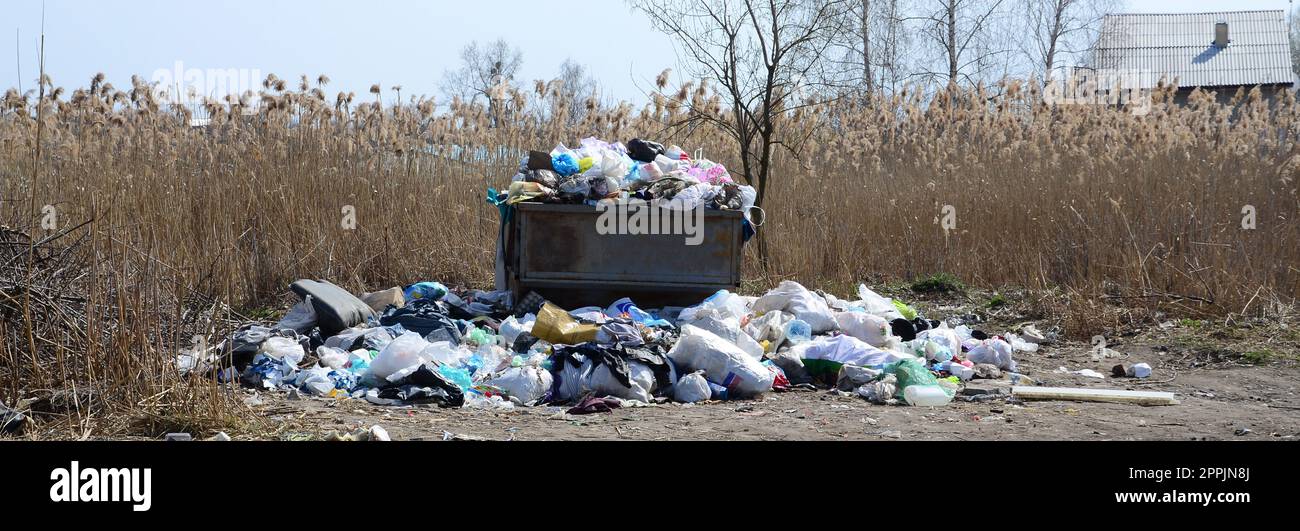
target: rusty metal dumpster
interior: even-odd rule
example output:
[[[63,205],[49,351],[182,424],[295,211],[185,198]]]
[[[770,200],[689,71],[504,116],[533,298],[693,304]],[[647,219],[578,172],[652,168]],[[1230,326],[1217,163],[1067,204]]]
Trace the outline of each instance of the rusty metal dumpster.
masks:
[[[571,309],[588,306],[606,306],[622,297],[630,297],[644,308],[694,305],[721,289],[735,290],[739,287],[743,245],[743,214],[732,211],[705,210],[698,230],[704,235],[697,245],[688,245],[688,238],[680,233],[660,234],[638,234],[602,229],[600,224],[602,212],[593,206],[519,203],[503,233],[505,269],[510,288],[517,299],[532,291],[563,307]],[[633,214],[637,208],[661,210],[658,206],[640,205],[628,207]]]

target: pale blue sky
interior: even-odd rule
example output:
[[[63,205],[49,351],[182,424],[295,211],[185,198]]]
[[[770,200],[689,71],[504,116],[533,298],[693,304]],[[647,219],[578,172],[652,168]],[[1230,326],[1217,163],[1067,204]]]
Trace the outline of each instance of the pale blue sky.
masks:
[[[205,1],[119,0],[46,0],[46,68],[57,85],[73,88],[86,85],[93,73],[103,71],[118,88],[128,86],[132,73],[149,79],[158,69],[172,69],[178,59],[189,69],[255,69],[295,81],[299,74],[327,74],[334,80],[326,92],[355,91],[360,99],[371,83],[382,83],[386,100],[392,97],[390,85],[401,84],[405,94],[437,94],[442,71],[457,66],[459,49],[471,40],[488,41],[503,37],[524,50],[523,80],[551,79],[567,57],[587,66],[599,79],[606,96],[639,101],[658,73],[677,62],[670,39],[650,28],[645,18],[620,0],[212,0]],[[17,87],[19,58],[24,89],[32,87],[37,76],[36,49],[41,17],[41,0],[9,0],[0,29],[0,88]],[[1193,12],[1258,9],[1289,9],[1289,0],[1127,0],[1125,12]],[[16,33],[21,31],[21,57],[16,56]]]

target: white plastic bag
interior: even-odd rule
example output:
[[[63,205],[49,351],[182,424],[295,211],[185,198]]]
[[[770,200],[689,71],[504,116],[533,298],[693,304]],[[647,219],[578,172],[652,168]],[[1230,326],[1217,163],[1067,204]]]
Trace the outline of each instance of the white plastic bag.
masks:
[[[922,331],[917,334],[918,340],[924,340],[938,344],[942,348],[946,350],[950,355],[955,355],[962,352],[962,341],[957,331],[949,328],[946,323],[937,328]]]
[[[606,310],[602,308],[594,306],[590,306],[569,311],[569,315],[575,318],[599,324],[603,324],[608,321],[610,317],[606,314]]]
[[[501,389],[506,395],[514,398],[525,404],[532,403],[542,398],[551,389],[553,382],[553,378],[550,372],[533,366],[525,366],[523,367],[513,367],[504,371],[494,379],[489,381],[488,385]]]
[[[752,301],[723,289],[707,299],[699,305],[682,310],[678,317],[680,321],[692,321],[698,312],[715,311],[724,318],[733,318],[740,320],[749,314],[749,306]]]
[[[316,349],[316,354],[322,365],[334,370],[341,370],[348,364],[349,358],[349,353],[343,350],[322,345]]]
[[[677,402],[686,403],[694,403],[704,401],[711,398],[711,389],[707,380],[702,371],[680,378],[673,388],[673,397]]]
[[[513,345],[518,337],[523,333],[531,333],[536,321],[536,315],[532,314],[527,314],[521,320],[511,316],[501,323],[499,330],[500,335],[504,338],[507,344]]]
[[[276,326],[275,329],[291,329],[297,332],[302,333],[309,331],[317,325],[317,319],[313,304],[313,298],[308,294],[304,299],[294,306]]]
[[[988,339],[971,348],[967,355],[967,359],[976,364],[986,364],[993,365],[1003,370],[1017,373],[1016,364],[1012,357],[1012,348],[1010,344],[1000,339]]]
[[[738,320],[734,318],[724,318],[714,309],[701,312],[697,312],[692,320],[680,323],[684,325],[688,324],[708,331],[734,344],[753,358],[761,362],[764,355],[764,348],[752,337],[742,330]]]
[[[659,166],[653,163],[648,163],[640,166],[638,177],[640,181],[649,182],[654,182],[664,177],[664,173]]]
[[[288,365],[296,367],[300,364],[305,356],[305,351],[300,343],[292,339],[281,337],[273,337],[266,340],[262,345],[259,352],[273,358],[285,361]]]
[[[417,367],[430,360],[421,354],[431,345],[416,333],[408,332],[389,343],[371,363],[371,373],[379,378],[388,379],[395,375],[408,369]]]
[[[678,172],[684,172],[689,166],[689,164],[683,161],[670,159],[664,155],[658,155],[653,164],[656,165],[662,174],[666,175]]]
[[[742,206],[742,211],[746,213],[746,217],[749,217],[749,211],[755,206],[757,198],[757,190],[751,186],[744,185],[739,187]]]
[[[297,375],[294,385],[302,389],[310,395],[321,396],[326,396],[335,389],[335,382],[329,377],[330,369],[318,366],[309,369],[300,371]]]
[[[494,345],[484,345],[477,350],[469,357],[478,356],[480,363],[478,370],[474,372],[472,380],[476,384],[483,383],[493,378],[501,371],[509,367],[513,354],[498,346]]]
[[[902,317],[890,299],[882,296],[873,291],[864,284],[858,287],[859,304],[869,313],[879,316],[888,320],[894,320]]]
[[[793,314],[796,318],[807,322],[815,335],[839,329],[831,309],[821,297],[809,291],[801,285],[792,281],[784,281],[776,288],[754,302],[751,309],[755,314],[763,314],[770,311],[780,310]]]
[[[498,395],[488,396],[476,393],[466,393],[464,408],[503,411],[514,411],[514,403]]]
[[[624,386],[614,375],[607,365],[603,364],[597,365],[591,370],[589,378],[586,383],[586,389],[599,395],[610,396],[649,403],[653,401],[653,389],[657,386],[653,371],[644,364],[633,361],[628,363],[629,379],[631,386]]]
[[[580,161],[585,158],[592,158],[592,166],[580,174],[583,178],[590,179],[603,178],[603,163],[604,153],[598,149],[581,149],[578,159]]]
[[[580,153],[568,148],[564,144],[560,144],[550,152],[551,157],[555,158],[563,154],[568,154],[573,157],[575,161],[583,158]]]
[[[820,360],[869,368],[880,368],[891,363],[906,359],[914,359],[914,357],[891,350],[881,350],[851,336],[842,335],[834,337],[822,337],[793,347],[792,352],[804,360]]]
[[[601,173],[604,177],[618,180],[620,184],[623,178],[628,175],[631,170],[633,162],[627,156],[612,150],[609,150],[602,153],[601,159],[599,165]]]
[[[771,389],[776,376],[757,360],[751,357],[737,346],[710,332],[694,326],[687,325],[682,328],[681,336],[672,350],[668,353],[668,357],[684,371],[703,371],[710,381],[728,388],[733,398],[742,398],[762,395]]]
[[[786,337],[784,331],[790,321],[794,320],[794,316],[781,311],[772,311],[750,321],[744,329],[747,335],[758,341],[770,341],[773,352],[780,347]]]
[[[835,320],[843,333],[863,341],[872,346],[879,348],[885,346],[890,333],[890,324],[882,317],[868,313],[856,311],[838,313]]]
[[[468,349],[451,345],[450,342],[440,341],[428,345],[421,353],[420,357],[425,360],[431,360],[443,365],[454,367],[462,367],[473,355]]]
[[[1012,347],[1013,351],[1028,352],[1037,352],[1039,346],[1038,344],[1026,341],[1014,334],[1006,334],[1006,340]]]
[[[708,188],[707,185],[700,184],[688,187],[675,194],[672,199],[665,201],[659,201],[658,206],[667,210],[687,212],[694,210],[702,205],[705,200],[705,193]]]

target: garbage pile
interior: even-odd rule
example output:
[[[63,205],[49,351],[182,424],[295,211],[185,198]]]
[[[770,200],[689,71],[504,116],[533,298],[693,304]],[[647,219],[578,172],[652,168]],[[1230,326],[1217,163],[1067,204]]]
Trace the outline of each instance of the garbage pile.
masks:
[[[602,201],[631,200],[655,201],[662,207],[675,210],[692,210],[702,206],[711,209],[749,212],[754,207],[757,195],[754,188],[736,183],[725,167],[698,155],[694,157],[678,146],[667,147],[652,141],[633,139],[626,145],[620,142],[610,143],[594,138],[586,138],[574,150],[561,145],[549,153],[531,152],[521,163],[507,194],[506,202],[510,205],[526,202],[594,205]]]
[[[216,347],[183,351],[177,359],[182,373],[202,374],[260,389],[291,391],[322,397],[357,399],[380,405],[434,404],[447,408],[472,407],[504,410],[542,405],[572,404],[575,414],[653,403],[748,399],[797,387],[834,387],[878,403],[937,407],[949,403],[964,383],[975,378],[1019,378],[1014,352],[1036,350],[1040,337],[993,336],[959,325],[928,320],[902,301],[888,299],[861,285],[856,300],[842,300],[788,281],[758,298],[721,291],[694,307],[645,310],[628,298],[606,306],[564,310],[534,293],[517,302],[505,291],[451,290],[435,281],[356,296],[328,282],[299,281],[290,288],[303,299],[276,326],[245,325]]]

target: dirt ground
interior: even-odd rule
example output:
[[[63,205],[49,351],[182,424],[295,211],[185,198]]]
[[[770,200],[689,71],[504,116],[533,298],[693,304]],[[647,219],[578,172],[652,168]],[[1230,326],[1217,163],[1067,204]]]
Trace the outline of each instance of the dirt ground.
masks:
[[[855,396],[828,390],[801,390],[770,394],[760,400],[719,402],[691,405],[667,404],[617,410],[609,414],[570,416],[560,407],[519,408],[506,412],[428,407],[378,407],[358,400],[288,399],[282,393],[260,394],[261,405],[254,408],[276,428],[262,436],[269,439],[314,440],[379,424],[396,440],[1017,440],[1297,440],[1300,436],[1300,367],[1289,342],[1261,359],[1231,349],[1231,341],[1205,342],[1213,333],[1193,327],[1170,324],[1111,345],[1123,358],[1095,360],[1090,344],[1066,343],[1043,347],[1038,353],[1016,353],[1022,371],[1044,385],[1174,392],[1180,405],[1159,407],[1055,401],[1023,402],[1009,397],[1009,380],[976,380],[968,386],[994,392],[981,398],[959,396],[950,406],[934,408],[875,405]],[[1116,363],[1149,363],[1155,371],[1149,379],[1112,378],[1109,371]],[[1090,369],[1107,375],[1105,380],[1055,372],[1062,366],[1071,371]],[[1295,332],[1283,329],[1282,337],[1295,338]]]

